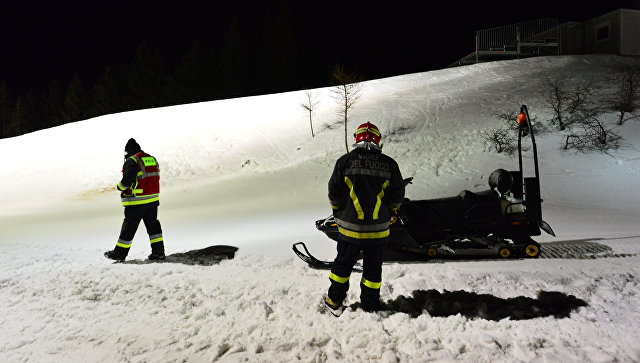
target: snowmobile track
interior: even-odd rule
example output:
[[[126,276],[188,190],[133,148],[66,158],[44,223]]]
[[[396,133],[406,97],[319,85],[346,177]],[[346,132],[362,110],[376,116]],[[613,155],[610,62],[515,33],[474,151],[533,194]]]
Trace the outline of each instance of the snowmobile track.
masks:
[[[617,258],[634,256],[637,254],[622,254],[614,253],[611,247],[599,243],[587,241],[564,241],[560,242],[550,242],[541,244],[541,252],[539,258],[546,258],[585,259],[608,258]]]

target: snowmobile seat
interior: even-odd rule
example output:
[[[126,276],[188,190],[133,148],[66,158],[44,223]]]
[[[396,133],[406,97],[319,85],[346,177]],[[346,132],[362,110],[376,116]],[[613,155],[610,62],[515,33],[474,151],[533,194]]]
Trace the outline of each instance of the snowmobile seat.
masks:
[[[423,227],[442,228],[465,224],[475,221],[493,220],[499,214],[499,195],[494,190],[490,190],[479,192],[473,192],[466,190],[462,190],[457,196],[427,200],[411,201],[407,203],[403,204],[403,211],[408,222]]]
[[[497,219],[500,212],[500,196],[494,189],[477,192],[472,192],[464,189],[459,195],[465,204],[466,208],[462,217],[466,223],[488,223]]]

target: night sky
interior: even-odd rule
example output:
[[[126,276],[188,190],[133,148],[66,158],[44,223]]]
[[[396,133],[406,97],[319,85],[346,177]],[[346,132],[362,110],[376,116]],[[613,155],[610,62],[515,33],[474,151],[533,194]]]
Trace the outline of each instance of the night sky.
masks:
[[[134,50],[143,41],[159,46],[169,63],[178,61],[192,40],[198,38],[217,45],[233,17],[237,18],[246,33],[259,33],[267,17],[274,16],[283,1],[262,0],[208,1],[176,1],[171,4],[161,1],[16,1],[2,0],[0,4],[0,82],[5,81],[14,92],[41,87],[56,79],[66,82],[76,73],[88,81],[94,79],[108,66],[114,67],[131,60]],[[322,53],[326,64],[338,63],[357,70],[369,79],[443,68],[474,50],[474,31],[544,17],[555,17],[562,21],[582,21],[622,7],[640,9],[640,0],[622,1],[615,0],[583,1],[530,0],[468,1],[403,1],[321,0],[315,1],[287,0],[295,18],[295,27],[301,52],[312,51]]]

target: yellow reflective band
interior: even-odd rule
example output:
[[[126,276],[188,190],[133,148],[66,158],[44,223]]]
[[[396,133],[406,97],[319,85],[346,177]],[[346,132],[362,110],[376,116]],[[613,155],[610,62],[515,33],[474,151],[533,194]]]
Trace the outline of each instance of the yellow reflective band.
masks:
[[[380,136],[381,135],[379,131],[373,128],[361,128],[357,130],[356,129],[356,134],[363,133],[361,132],[366,132],[368,131],[378,136]]]
[[[333,273],[330,273],[329,277],[330,279],[339,283],[346,283],[349,279],[351,277],[342,277],[338,276]]]
[[[381,192],[377,195],[377,201],[374,209],[373,216],[373,220],[377,220],[379,216],[379,212],[384,194],[384,190],[389,184],[390,182],[391,181],[387,180],[383,183]]]
[[[338,226],[339,233],[345,236],[357,239],[373,239],[382,238],[386,237],[390,235],[390,230],[388,229],[384,231],[378,232],[356,232],[347,230],[342,228],[343,227]]]
[[[134,189],[133,192],[135,194],[143,193],[143,189]]]
[[[354,186],[349,178],[345,176],[344,180],[347,186],[350,190],[350,196],[353,202],[355,209],[357,213],[358,219],[363,220],[364,218],[364,213],[361,206],[356,194],[354,190]]]
[[[160,238],[151,239],[150,242],[152,244],[158,242],[163,242],[163,237],[158,237]]]
[[[336,210],[340,208],[339,206],[332,205],[332,207],[331,205],[332,209]]]
[[[372,289],[380,289],[381,287],[381,282],[373,282],[369,281],[363,277],[361,280],[361,283],[366,286]]]
[[[117,241],[116,246],[124,248],[129,248],[131,247],[131,243],[129,244],[124,244],[120,242],[118,242]]]
[[[130,201],[122,202],[122,205],[125,206],[137,205],[150,203],[154,202],[159,201],[159,197],[155,197],[155,198],[144,199],[142,200]]]

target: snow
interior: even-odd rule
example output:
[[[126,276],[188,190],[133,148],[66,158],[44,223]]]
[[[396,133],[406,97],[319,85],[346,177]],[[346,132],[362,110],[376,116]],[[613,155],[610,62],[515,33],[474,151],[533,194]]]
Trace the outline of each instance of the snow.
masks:
[[[536,298],[539,291],[560,292],[584,300],[588,306],[573,309],[568,317],[490,320],[457,314],[442,316],[368,313],[347,309],[339,319],[322,313],[317,304],[329,285],[328,272],[310,269],[290,251],[292,243],[303,240],[318,258],[333,259],[335,244],[314,228],[314,221],[330,214],[325,186],[334,162],[346,150],[329,88],[315,90],[321,102],[313,118],[318,135],[311,139],[306,112],[299,106],[305,99],[304,91],[160,108],[104,116],[0,141],[0,361],[75,362],[81,361],[178,362],[227,361],[375,361],[379,362],[432,361],[514,362],[564,361],[621,362],[640,361],[640,237],[637,183],[640,166],[640,123],[632,120],[615,130],[625,138],[625,147],[615,152],[588,154],[561,151],[559,135],[538,135],[544,218],[555,230],[557,238],[545,235],[536,238],[549,253],[536,260],[432,260],[428,262],[389,262],[383,266],[382,299],[386,301],[420,290],[485,294],[504,300],[517,297]],[[542,121],[546,116],[538,92],[546,74],[577,80],[589,78],[610,79],[610,70],[617,57],[595,55],[539,58],[481,64],[365,82],[362,96],[350,114],[351,128],[367,120],[380,126],[386,153],[397,159],[404,177],[415,176],[406,196],[416,200],[455,195],[462,189],[485,190],[489,173],[498,168],[516,169],[518,160],[490,152],[480,133],[499,122],[490,114],[497,109],[516,109],[523,103]],[[163,173],[160,215],[168,255],[222,245],[239,247],[235,257],[207,267],[180,263],[141,264],[150,250],[145,230],[141,225],[126,264],[113,264],[101,255],[117,241],[122,215],[118,193],[113,189],[120,176],[123,147],[129,137],[135,137],[145,150],[158,158]],[[359,288],[353,283],[347,302],[358,302]],[[600,249],[589,256],[574,252],[594,245]]]

